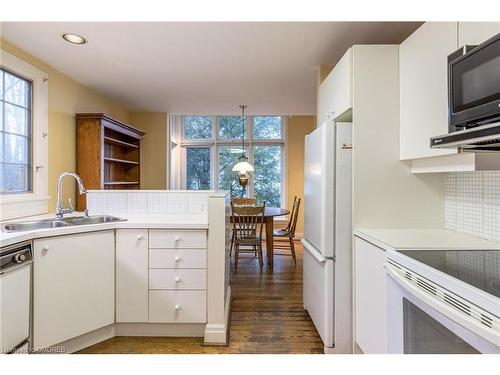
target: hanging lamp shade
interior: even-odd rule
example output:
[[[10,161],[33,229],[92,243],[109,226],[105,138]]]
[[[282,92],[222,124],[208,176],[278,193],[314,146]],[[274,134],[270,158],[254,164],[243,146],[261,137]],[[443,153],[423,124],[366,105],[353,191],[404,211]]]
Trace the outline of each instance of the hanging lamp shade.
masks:
[[[248,162],[248,158],[245,156],[241,156],[238,163],[233,166],[232,170],[233,172],[237,172],[242,175],[246,174],[248,172],[253,172],[254,170],[253,166]]]
[[[240,183],[243,186],[241,179],[241,176],[245,176],[247,172],[253,172],[254,170],[253,166],[248,162],[248,159],[245,154],[245,145],[244,141],[245,131],[243,128],[242,139],[242,150],[243,152],[239,159],[239,161],[232,169],[233,172],[238,172],[240,176]],[[245,105],[240,105],[239,107],[241,108],[242,112],[241,118],[243,122],[245,119],[245,109],[248,107]],[[246,181],[245,184],[246,186]]]

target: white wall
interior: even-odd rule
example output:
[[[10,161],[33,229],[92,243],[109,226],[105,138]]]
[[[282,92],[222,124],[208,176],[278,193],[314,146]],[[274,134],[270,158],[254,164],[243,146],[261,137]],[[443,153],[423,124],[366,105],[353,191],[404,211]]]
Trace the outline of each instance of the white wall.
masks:
[[[443,175],[411,175],[409,163],[399,161],[399,125],[398,121],[399,79],[399,58],[397,45],[355,45],[353,49],[353,146],[354,166],[353,174],[354,228],[444,228],[444,194]]]

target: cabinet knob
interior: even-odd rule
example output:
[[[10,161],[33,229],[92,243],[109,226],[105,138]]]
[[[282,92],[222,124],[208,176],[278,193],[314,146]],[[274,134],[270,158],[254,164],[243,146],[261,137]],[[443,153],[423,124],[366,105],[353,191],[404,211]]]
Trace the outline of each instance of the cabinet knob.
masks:
[[[180,237],[175,237],[174,241],[176,242],[180,241]]]
[[[42,249],[43,251],[47,252],[49,250],[49,246],[48,245],[44,245]]]
[[[180,305],[176,304],[174,307],[174,308],[177,312],[180,308]]]
[[[144,235],[138,235],[137,238],[137,240],[141,240],[144,239]]]
[[[181,281],[180,277],[176,277],[175,280],[176,284],[177,283]]]
[[[175,259],[176,262],[178,262],[182,259],[178,256],[176,256]]]

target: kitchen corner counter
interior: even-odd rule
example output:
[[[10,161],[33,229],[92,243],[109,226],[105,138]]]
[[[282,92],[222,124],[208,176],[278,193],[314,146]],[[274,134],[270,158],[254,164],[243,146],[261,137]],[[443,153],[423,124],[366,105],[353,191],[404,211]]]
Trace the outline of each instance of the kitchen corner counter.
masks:
[[[470,250],[493,249],[500,249],[500,242],[488,240],[472,236],[467,234],[444,229],[365,229],[362,228],[354,230],[354,235],[363,239],[385,250],[394,249],[392,250],[405,249],[430,249],[455,249]]]
[[[122,214],[111,214],[114,216],[127,220],[123,221],[108,223],[85,225],[78,225],[47,229],[42,229],[31,231],[10,232],[0,231],[0,247],[6,246],[31,239],[73,234],[105,230],[141,228],[162,229],[208,229],[208,219],[206,214],[156,214],[144,215]],[[52,219],[56,216],[53,212],[48,214],[40,215],[13,220],[7,220],[0,222],[0,225],[10,222],[19,222]],[[83,216],[83,212],[76,212],[65,217]]]

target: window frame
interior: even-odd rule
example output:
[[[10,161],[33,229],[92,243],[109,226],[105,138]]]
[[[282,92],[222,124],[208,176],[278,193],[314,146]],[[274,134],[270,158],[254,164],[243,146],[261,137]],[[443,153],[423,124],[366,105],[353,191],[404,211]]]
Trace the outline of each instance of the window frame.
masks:
[[[286,207],[286,188],[287,174],[286,165],[287,149],[286,145],[287,139],[287,121],[286,116],[278,115],[258,115],[254,116],[247,116],[247,135],[245,138],[245,144],[246,154],[251,164],[254,164],[253,146],[281,146],[281,179],[280,183],[281,187],[281,207]],[[219,138],[219,118],[228,116],[211,116],[213,126],[211,139],[184,139],[185,116],[182,114],[181,119],[180,139],[178,144],[180,147],[180,181],[182,189],[186,189],[187,174],[186,161],[186,147],[210,147],[211,152],[210,157],[211,182],[217,186],[211,186],[212,190],[218,190],[219,172],[219,146],[241,145],[241,138],[231,139]],[[254,117],[280,116],[281,120],[281,134],[283,136],[279,139],[253,139],[253,133]],[[254,193],[253,178],[247,188],[248,194],[253,195]]]
[[[29,111],[29,119],[27,135],[23,137],[27,139],[28,152],[26,164],[18,163],[11,163],[14,164],[26,165],[28,169],[28,191],[6,191],[0,190],[0,194],[4,196],[24,194],[32,193],[34,188],[33,185],[33,177],[32,173],[33,165],[33,96],[33,81],[26,77],[20,75],[4,66],[0,65],[3,76],[7,73],[29,83],[29,105],[26,107],[10,102],[3,100],[4,103]],[[16,133],[7,133],[4,128],[0,132],[3,133],[2,137],[6,134],[17,136],[23,136],[23,135]],[[6,115],[5,110],[5,104],[4,106],[2,114],[4,120]],[[2,159],[4,165],[9,163]],[[4,84],[3,90],[5,96],[5,82]],[[5,141],[4,137],[3,141]],[[5,121],[4,126],[5,128]]]
[[[0,48],[0,55],[1,67],[10,72],[32,82],[31,87],[31,148],[30,152],[31,164],[30,178],[31,184],[31,191],[27,192],[8,193],[0,194],[0,203],[1,211],[0,220],[40,214],[48,212],[48,91],[48,75],[44,72]]]

